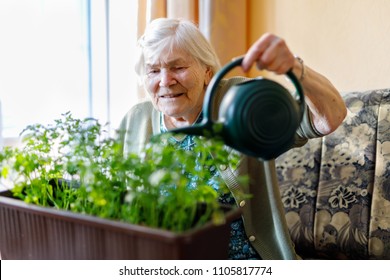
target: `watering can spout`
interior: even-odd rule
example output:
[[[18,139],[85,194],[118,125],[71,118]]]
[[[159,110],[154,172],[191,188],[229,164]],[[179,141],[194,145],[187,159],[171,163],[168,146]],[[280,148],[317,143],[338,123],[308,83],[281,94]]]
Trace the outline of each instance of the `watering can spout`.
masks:
[[[210,126],[206,123],[203,123],[199,124],[195,124],[195,125],[178,128],[173,129],[168,131],[169,133],[178,134],[185,134],[199,136],[207,136],[211,137],[215,134],[214,133]]]

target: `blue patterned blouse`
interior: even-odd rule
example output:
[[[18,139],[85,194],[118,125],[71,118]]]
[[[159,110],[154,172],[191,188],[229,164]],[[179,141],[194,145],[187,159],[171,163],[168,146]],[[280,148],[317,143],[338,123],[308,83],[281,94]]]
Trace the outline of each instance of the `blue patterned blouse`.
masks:
[[[231,233],[229,247],[229,259],[237,260],[250,259],[261,259],[258,254],[251,245],[246,235],[242,219],[241,218],[231,223]],[[187,135],[182,139],[178,140],[172,136],[169,140],[172,144],[176,145],[179,148],[187,150],[191,150],[195,144],[194,138],[198,136]],[[220,176],[216,167],[211,167],[210,170],[213,178],[210,179],[208,183],[215,189],[219,189],[218,180],[216,180],[217,176]],[[235,202],[233,197],[230,193],[222,196],[218,199],[221,203],[233,205]],[[160,126],[161,132],[166,132],[167,128],[165,126],[164,119],[161,113],[160,115]],[[199,123],[202,119],[202,113],[197,119],[196,123]],[[189,187],[196,187],[195,183]]]

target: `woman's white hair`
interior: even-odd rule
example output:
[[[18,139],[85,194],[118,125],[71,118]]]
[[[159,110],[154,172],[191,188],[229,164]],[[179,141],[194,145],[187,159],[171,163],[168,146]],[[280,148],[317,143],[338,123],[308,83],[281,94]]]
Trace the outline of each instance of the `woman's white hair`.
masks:
[[[198,62],[210,68],[213,75],[220,69],[220,63],[218,57],[214,49],[195,24],[189,20],[181,19],[159,18],[154,20],[147,26],[145,31],[138,41],[139,52],[135,67],[135,71],[142,81],[145,73],[145,52],[152,56],[158,56],[165,51],[170,51],[174,48],[178,48],[184,50]]]

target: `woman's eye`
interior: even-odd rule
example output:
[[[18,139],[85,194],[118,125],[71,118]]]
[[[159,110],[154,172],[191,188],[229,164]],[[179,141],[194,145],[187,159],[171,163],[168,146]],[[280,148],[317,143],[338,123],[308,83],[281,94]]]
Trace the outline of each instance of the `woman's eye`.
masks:
[[[147,74],[155,74],[160,72],[160,70],[158,69],[149,69],[147,72]]]

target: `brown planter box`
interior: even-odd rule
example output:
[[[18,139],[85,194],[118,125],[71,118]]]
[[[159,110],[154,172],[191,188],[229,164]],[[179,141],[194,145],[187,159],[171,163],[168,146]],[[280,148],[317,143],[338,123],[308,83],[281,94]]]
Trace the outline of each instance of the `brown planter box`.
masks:
[[[202,227],[179,234],[168,231],[99,218],[86,215],[26,204],[22,201],[11,197],[10,192],[0,192],[0,251],[2,259],[122,259],[142,259],[146,260],[161,259],[226,259],[228,255],[228,246],[230,235],[230,222],[240,217],[240,209],[230,209],[226,214],[226,224],[217,226],[210,223]]]

